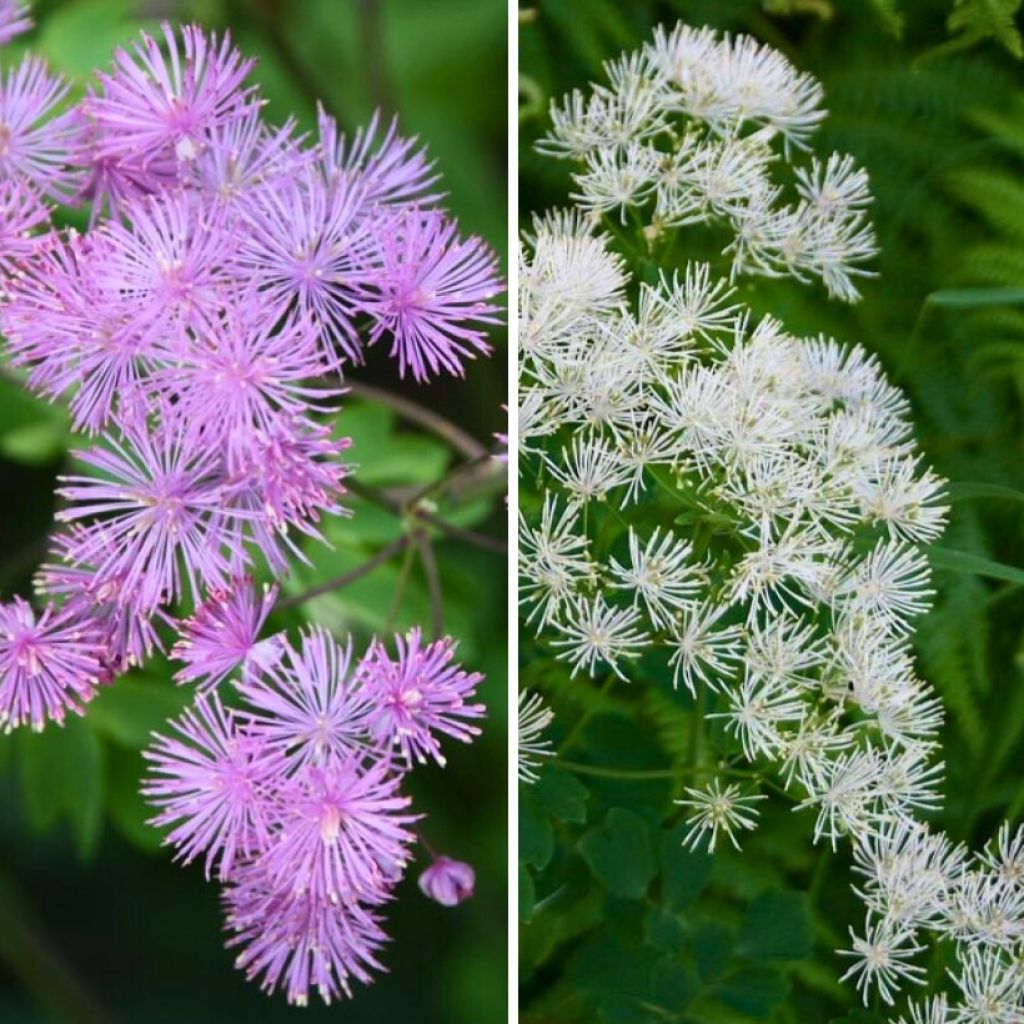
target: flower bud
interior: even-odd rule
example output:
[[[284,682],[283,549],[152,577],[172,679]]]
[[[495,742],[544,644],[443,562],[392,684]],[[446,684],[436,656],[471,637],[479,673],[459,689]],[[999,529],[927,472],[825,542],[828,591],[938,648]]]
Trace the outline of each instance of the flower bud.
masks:
[[[455,906],[474,895],[475,873],[471,865],[453,860],[444,856],[438,856],[431,865],[419,877],[418,884],[424,895],[444,906]]]

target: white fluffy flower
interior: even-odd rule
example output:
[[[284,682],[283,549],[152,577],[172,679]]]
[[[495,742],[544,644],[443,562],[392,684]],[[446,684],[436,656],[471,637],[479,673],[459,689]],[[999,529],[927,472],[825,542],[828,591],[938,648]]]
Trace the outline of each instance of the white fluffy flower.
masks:
[[[756,802],[766,798],[760,794],[744,794],[738,785],[730,784],[724,787],[716,777],[704,789],[686,788],[687,798],[676,800],[677,804],[689,809],[686,819],[689,828],[683,844],[693,850],[706,841],[709,852],[713,853],[720,834],[728,838],[736,849],[740,849],[736,832],[755,829],[757,817]]]
[[[840,950],[840,955],[854,957],[854,962],[841,979],[855,978],[857,989],[863,994],[864,1004],[868,1005],[870,995],[876,989],[885,1003],[892,1006],[895,994],[904,982],[922,984],[925,974],[923,968],[911,962],[914,957],[924,951],[924,947],[915,944],[913,932],[884,921],[871,922],[870,917],[865,924],[865,935],[859,938],[851,927],[852,950]]]
[[[553,752],[550,740],[544,738],[544,732],[554,719],[554,714],[544,703],[539,695],[523,690],[518,695],[518,781],[531,784],[537,781],[541,758],[552,756]]]

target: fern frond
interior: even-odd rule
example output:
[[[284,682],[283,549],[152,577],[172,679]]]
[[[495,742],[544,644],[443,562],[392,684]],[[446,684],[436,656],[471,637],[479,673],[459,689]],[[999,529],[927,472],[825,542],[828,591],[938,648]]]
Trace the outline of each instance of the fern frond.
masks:
[[[1005,49],[1018,58],[1024,56],[1024,43],[1015,23],[1015,17],[1021,6],[1021,0],[956,0],[947,22],[947,29],[956,37],[956,41],[966,46],[990,38],[999,42]]]

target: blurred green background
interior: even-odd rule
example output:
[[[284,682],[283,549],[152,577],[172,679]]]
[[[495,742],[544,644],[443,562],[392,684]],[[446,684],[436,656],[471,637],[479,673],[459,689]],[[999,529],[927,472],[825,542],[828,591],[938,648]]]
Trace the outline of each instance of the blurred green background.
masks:
[[[937,598],[914,638],[920,673],[935,685],[947,709],[945,808],[934,820],[954,838],[980,846],[1003,818],[1017,823],[1024,812],[1024,434],[1024,75],[1020,0],[784,0],[542,0],[520,6],[520,208],[524,224],[533,212],[568,203],[570,166],[535,154],[532,143],[546,131],[549,100],[601,77],[601,63],[648,38],[656,24],[683,21],[754,34],[821,78],[830,115],[813,141],[816,152],[850,151],[870,172],[881,255],[856,307],[829,302],[821,290],[783,282],[743,282],[740,296],[757,311],[774,313],[797,335],[824,332],[877,353],[889,375],[908,391],[923,457],[951,481],[952,517],[940,550],[933,552]],[[521,960],[523,1022],[534,1024],[773,1021],[779,1024],[880,1024],[889,1018],[881,1009],[858,1010],[855,990],[836,981],[846,966],[832,951],[848,944],[847,926],[862,927],[863,909],[850,891],[849,855],[810,847],[811,822],[774,799],[740,855],[726,849],[712,859],[682,853],[671,783],[578,778],[549,769],[539,786],[521,796],[520,856],[524,894]],[[693,703],[651,664],[644,682],[602,693],[546,662],[531,637],[521,640],[521,682],[544,693],[556,710],[555,746],[583,715],[589,721],[566,750],[566,757],[616,769],[665,769],[686,755],[685,724]],[[925,961],[931,986],[944,988],[945,951]]]
[[[390,971],[348,1005],[289,1009],[281,995],[268,999],[237,972],[223,947],[217,888],[204,882],[200,869],[172,865],[137,795],[141,746],[189,695],[169,683],[169,667],[161,658],[102,695],[83,721],[36,735],[0,736],[0,1020],[5,1024],[126,1024],[268,1022],[296,1019],[471,1024],[504,1019],[506,1003],[506,618],[503,556],[436,537],[446,631],[458,638],[464,664],[488,675],[482,691],[489,710],[484,737],[472,747],[450,748],[448,769],[419,769],[411,781],[428,838],[438,850],[475,864],[477,897],[452,911],[428,902],[416,890],[417,863],[388,913],[393,941],[383,957]],[[401,129],[428,143],[464,232],[482,235],[506,261],[506,7],[498,0],[185,0],[53,0],[32,5],[37,28],[2,55],[9,64],[25,48],[36,50],[81,86],[114,47],[165,17],[230,30],[243,51],[260,58],[256,73],[273,122],[294,114],[305,131],[314,127],[316,96],[350,129],[365,121],[375,106],[400,116]],[[27,594],[52,524],[53,488],[70,443],[63,414],[23,395],[10,380],[0,377],[0,595]],[[338,431],[352,436],[362,483],[379,488],[421,487],[441,479],[459,459],[444,443],[401,422],[383,407],[352,400],[338,417]],[[494,431],[505,429],[506,339],[497,329],[495,358],[472,363],[465,381],[446,380],[428,389],[401,385],[381,345],[355,376],[432,405],[490,448]],[[402,523],[373,504],[352,499],[355,517],[326,527],[334,549],[310,547],[314,568],[295,575],[291,591],[346,571],[396,536]],[[392,562],[354,585],[305,605],[304,614],[363,640],[386,623],[401,569]],[[441,499],[440,514],[467,527],[504,538],[503,484],[493,479],[488,490]],[[430,618],[423,574],[414,570],[395,625],[402,627]],[[272,619],[271,627],[302,624],[299,611]]]

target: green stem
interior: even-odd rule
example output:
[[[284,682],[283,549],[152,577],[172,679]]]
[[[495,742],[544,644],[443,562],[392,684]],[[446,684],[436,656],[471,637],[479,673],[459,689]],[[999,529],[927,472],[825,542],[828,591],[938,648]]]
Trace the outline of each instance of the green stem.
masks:
[[[583,728],[595,712],[595,708],[588,708],[580,717],[564,738],[558,749],[559,753],[568,749]],[[603,684],[599,691],[599,696],[606,694],[613,684],[615,679],[614,675],[609,675]]]
[[[766,781],[760,773],[750,770],[733,769],[710,766],[705,768],[694,766],[690,767],[663,769],[623,769],[604,766],[590,765],[565,759],[559,756],[551,762],[577,774],[627,781],[658,780],[674,780],[690,776],[718,776],[756,780],[761,783]]]

